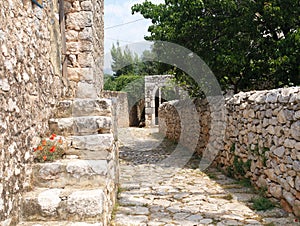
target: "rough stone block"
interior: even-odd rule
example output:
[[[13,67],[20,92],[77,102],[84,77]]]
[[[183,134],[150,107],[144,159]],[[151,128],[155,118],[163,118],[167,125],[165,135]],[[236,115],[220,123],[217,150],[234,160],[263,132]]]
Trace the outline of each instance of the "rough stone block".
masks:
[[[23,200],[22,204],[23,216],[24,220],[31,221],[67,221],[82,222],[91,220],[96,221],[102,222],[105,214],[103,210],[108,203],[104,193],[102,189],[85,190],[81,190],[55,189],[38,189],[32,192],[27,193]]]
[[[80,50],[80,43],[78,42],[72,41],[74,42],[67,42],[66,45],[67,50],[67,54],[79,54]]]
[[[90,53],[82,53],[78,55],[78,62],[80,66],[80,67],[84,68],[89,67],[93,67],[94,62],[94,58],[92,54]]]
[[[61,134],[65,136],[70,135],[88,135],[99,134],[110,133],[112,124],[111,119],[111,117],[99,116],[80,116],[82,117],[66,118],[54,119],[50,119],[49,122],[50,130],[53,132],[57,134]]]
[[[68,196],[67,205],[67,209],[66,209],[69,213],[78,215],[81,217],[89,216],[90,217],[95,217],[102,214],[104,205],[103,203],[104,201],[104,194],[102,190],[96,189],[98,190],[82,191],[77,191],[72,193]]]
[[[89,52],[93,51],[94,47],[92,41],[86,40],[81,40],[79,46],[79,51],[84,52]]]
[[[91,68],[68,68],[68,76],[69,80],[77,82],[82,81],[93,81],[93,72]]]
[[[97,151],[110,150],[113,144],[114,140],[113,135],[111,134],[96,134],[98,135],[80,136],[72,136],[68,138],[68,140],[70,143],[72,148],[77,149],[86,150]]]
[[[77,87],[76,98],[97,98],[98,96],[98,91],[95,86],[96,85],[84,82],[78,82]]]
[[[76,12],[72,13],[69,13],[66,18],[66,25],[67,29],[74,30],[80,30],[86,27],[91,27],[93,23],[93,16],[92,12]]]
[[[298,121],[294,122],[291,126],[291,134],[294,139],[298,141],[300,141],[300,121]]]
[[[66,41],[77,41],[78,39],[78,31],[71,30],[67,30],[69,31],[66,31],[65,37],[66,35]]]
[[[112,114],[112,101],[108,99],[77,99],[73,100],[67,100],[59,102],[58,106],[56,107],[58,108],[56,117],[61,118],[75,117],[82,116],[111,116]]]
[[[91,187],[89,188],[98,187],[104,187],[108,170],[108,164],[106,160],[78,160],[60,160],[55,162],[49,163],[45,163],[35,164],[33,167],[33,185],[38,187],[59,188],[63,188],[68,186],[77,187]]]
[[[80,32],[79,33],[79,39],[83,40],[87,40],[91,41],[93,40],[92,33],[92,29],[91,27],[87,27],[85,28]]]
[[[83,1],[82,3],[81,1],[81,6],[82,10],[87,11],[92,11],[93,7],[92,2],[90,1]]]

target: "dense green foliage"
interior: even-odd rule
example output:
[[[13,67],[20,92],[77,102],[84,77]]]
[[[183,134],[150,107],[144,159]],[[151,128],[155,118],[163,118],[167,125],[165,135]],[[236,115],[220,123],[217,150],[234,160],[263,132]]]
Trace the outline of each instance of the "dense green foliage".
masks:
[[[155,59],[155,54],[153,51],[149,50],[145,50],[141,56],[140,57],[135,53],[134,53],[130,50],[128,46],[123,47],[125,48],[120,47],[119,43],[116,44],[118,45],[113,45],[112,50],[111,48],[112,64],[111,66],[114,73],[113,75],[114,77],[118,77],[122,75],[131,75],[133,74],[142,76],[143,75],[153,75],[158,74],[158,62],[156,62],[152,59]]]
[[[125,48],[120,47],[118,42],[117,45],[113,45],[111,50],[112,62],[111,66],[113,71],[113,75],[105,74],[104,77],[104,90],[121,91],[132,92],[132,91],[136,92],[137,90],[130,84],[132,83],[136,85],[137,80],[140,80],[143,76],[148,75],[155,75],[159,74],[159,62],[155,62],[155,53],[151,50],[145,50],[140,57],[135,53],[130,50],[128,46],[125,46]],[[136,86],[140,88],[140,85]],[[131,90],[128,89],[131,87]]]
[[[146,37],[147,40],[156,40],[172,42],[188,48],[202,58],[209,66],[224,89],[233,88],[235,92],[243,90],[282,87],[286,85],[300,85],[300,79],[300,4],[298,0],[179,0],[165,0],[164,4],[154,4],[147,0],[140,4],[135,4],[132,8],[132,13],[140,13],[146,18],[152,20],[152,24],[149,28],[150,36]],[[182,73],[178,80],[192,86],[192,80]],[[153,49],[159,55],[159,46]]]
[[[121,91],[125,91],[125,90],[128,85],[129,84],[138,79],[142,77],[140,76],[139,76],[131,74],[127,74],[125,75],[120,75],[119,77],[115,78],[113,76],[109,75],[105,75],[105,77],[104,90]]]

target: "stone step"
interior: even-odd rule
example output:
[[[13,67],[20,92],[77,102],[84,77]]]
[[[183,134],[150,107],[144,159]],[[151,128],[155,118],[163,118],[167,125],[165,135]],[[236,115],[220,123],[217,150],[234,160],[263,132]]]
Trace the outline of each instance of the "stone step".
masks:
[[[61,118],[54,119],[50,119],[49,122],[50,132],[65,136],[74,135],[86,135],[101,134],[110,133],[112,128],[112,122],[111,117],[101,116],[83,116],[79,117]]]
[[[68,148],[66,152],[67,158],[74,158],[90,160],[97,159],[99,160],[104,159],[102,160],[110,159],[112,158],[116,147],[116,142],[114,138],[113,134],[95,134],[97,135],[77,136],[71,136],[66,138],[66,142],[68,146]]]
[[[33,165],[32,178],[32,182],[34,187],[55,188],[75,187],[82,188],[89,188],[104,187],[109,181],[108,171],[109,169],[109,165],[107,160],[91,160],[71,159],[73,160],[66,159],[48,163],[37,163]]]
[[[21,221],[60,221],[87,222],[105,222],[105,211],[108,207],[107,197],[102,189],[85,190],[75,189],[35,189],[34,191],[25,193],[23,197],[21,209],[22,211],[22,217]]]
[[[65,118],[83,116],[112,116],[112,102],[110,99],[106,99],[102,98],[104,99],[83,99],[65,100],[58,103],[57,108],[57,112],[55,116],[57,118]]]
[[[40,221],[42,222],[21,222],[16,226],[103,226],[103,224],[101,223],[82,222],[78,222],[62,221],[50,221],[44,222]]]

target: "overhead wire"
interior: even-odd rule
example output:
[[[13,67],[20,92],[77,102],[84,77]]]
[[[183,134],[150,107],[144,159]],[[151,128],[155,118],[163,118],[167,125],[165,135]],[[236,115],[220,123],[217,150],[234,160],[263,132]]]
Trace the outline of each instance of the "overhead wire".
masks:
[[[145,19],[143,18],[135,20],[134,21],[130,21],[125,23],[119,24],[104,28],[105,30],[112,29],[114,28],[123,26],[129,24],[134,23]]]

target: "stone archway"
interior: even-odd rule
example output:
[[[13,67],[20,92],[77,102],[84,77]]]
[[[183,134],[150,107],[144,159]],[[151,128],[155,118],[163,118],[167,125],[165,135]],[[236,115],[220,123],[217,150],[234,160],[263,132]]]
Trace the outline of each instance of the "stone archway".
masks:
[[[147,127],[152,127],[158,124],[157,116],[158,117],[157,111],[158,113],[158,108],[162,103],[162,88],[167,86],[173,77],[172,75],[156,75],[152,76],[146,76],[145,79],[145,123]]]

